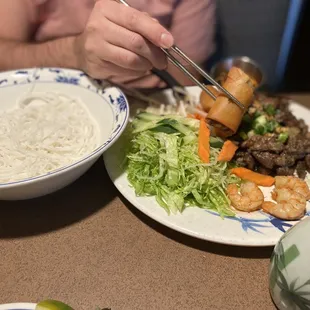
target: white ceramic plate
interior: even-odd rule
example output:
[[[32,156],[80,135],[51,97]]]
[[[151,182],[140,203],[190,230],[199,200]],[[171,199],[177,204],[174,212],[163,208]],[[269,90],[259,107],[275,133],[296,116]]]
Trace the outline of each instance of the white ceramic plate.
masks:
[[[10,304],[4,304],[0,305],[0,310],[35,310],[36,304],[32,303],[12,303]]]
[[[159,206],[153,197],[136,197],[134,190],[130,186],[126,174],[121,168],[121,164],[124,158],[122,147],[122,136],[116,144],[105,154],[105,164],[111,179],[117,188],[128,201],[141,211],[153,219],[175,230],[191,236],[210,241],[226,244],[244,246],[271,246],[275,245],[284,232],[295,223],[280,220],[261,212],[245,213],[239,212],[236,217],[221,219],[216,213],[197,208],[187,208],[182,214],[172,215],[169,216],[164,209]],[[304,107],[296,103],[291,103],[291,111],[299,118],[304,118],[309,126],[310,124],[310,111]],[[200,93],[200,89],[193,87],[188,89],[196,98]],[[271,190],[264,188],[263,191],[266,197],[270,197]],[[171,92],[165,92],[166,99],[172,101]],[[306,217],[310,215],[310,206],[308,202]]]
[[[0,94],[1,98],[0,111],[15,107],[18,99],[26,94],[31,92],[36,93],[56,92],[81,99],[87,107],[91,115],[99,126],[100,136],[100,143],[98,148],[80,160],[67,166],[51,172],[45,175],[31,178],[12,183],[0,184],[0,200],[14,200],[34,198],[54,192],[70,184],[86,172],[96,161],[120,136],[127,124],[129,115],[129,108],[127,100],[125,96],[118,88],[112,87],[102,87],[101,82],[90,79],[85,73],[74,70],[55,68],[40,68],[34,69],[0,72]]]

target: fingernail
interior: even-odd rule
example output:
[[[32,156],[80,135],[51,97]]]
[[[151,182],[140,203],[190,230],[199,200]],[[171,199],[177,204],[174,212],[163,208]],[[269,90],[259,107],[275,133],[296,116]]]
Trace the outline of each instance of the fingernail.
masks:
[[[164,48],[169,48],[173,45],[174,41],[174,40],[171,34],[167,33],[163,33],[161,36],[161,46]]]

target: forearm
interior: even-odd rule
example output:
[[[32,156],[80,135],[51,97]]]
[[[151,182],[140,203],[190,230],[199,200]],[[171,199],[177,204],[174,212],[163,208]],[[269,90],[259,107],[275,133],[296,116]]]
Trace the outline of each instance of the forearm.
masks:
[[[12,70],[20,68],[41,67],[61,67],[79,69],[78,67],[77,54],[75,50],[75,37],[67,37],[42,43],[31,43],[15,42],[3,39],[0,39],[0,70]]]

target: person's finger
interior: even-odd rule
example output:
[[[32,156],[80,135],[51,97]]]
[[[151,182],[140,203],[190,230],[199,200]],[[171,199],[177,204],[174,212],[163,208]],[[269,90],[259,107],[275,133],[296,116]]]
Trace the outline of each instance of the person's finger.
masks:
[[[153,66],[161,70],[165,69],[167,66],[167,59],[164,53],[159,48],[152,44],[147,40],[139,34],[131,31],[118,25],[108,21],[105,25],[105,31],[103,35],[104,39],[109,43],[116,46],[124,48],[133,52],[145,58],[151,62]]]
[[[119,82],[126,77],[130,76],[132,80],[133,79],[136,79],[147,74],[147,72],[141,71],[136,71],[120,67],[112,63],[107,62],[103,62],[105,63],[100,64],[99,63],[93,71],[94,72],[90,72],[95,78],[99,79],[101,78],[113,80],[113,79],[117,80],[117,78]]]
[[[158,20],[157,19],[152,17],[149,13],[145,12],[141,12],[146,16],[149,17],[156,22],[158,22]]]
[[[97,58],[103,62],[105,61],[110,62],[118,66],[135,71],[141,71],[143,72],[151,70],[153,66],[150,61],[149,61],[143,57],[123,48],[112,45],[103,40],[102,41],[98,40],[95,42],[91,40],[88,47],[87,42],[85,50],[90,55],[94,55],[93,57]]]
[[[137,10],[136,9],[125,6],[113,1],[108,1],[103,0],[96,3],[96,9],[100,10],[104,16],[113,22],[134,32],[138,33],[147,39],[154,44],[159,47],[165,48],[169,48],[173,45],[174,41],[173,37],[168,30],[167,30],[156,21],[152,19],[152,18]]]
[[[105,53],[105,57],[104,59],[117,65],[121,67],[135,71],[141,71],[143,72],[151,70],[153,66],[147,59],[132,52],[123,48],[115,46],[108,44]]]

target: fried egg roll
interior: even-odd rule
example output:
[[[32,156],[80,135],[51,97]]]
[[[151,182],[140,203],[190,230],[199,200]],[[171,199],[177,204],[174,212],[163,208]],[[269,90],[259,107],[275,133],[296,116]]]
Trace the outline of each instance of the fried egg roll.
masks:
[[[202,91],[200,97],[200,103],[203,110],[208,113],[214,104],[215,102],[215,100],[211,97],[204,91]],[[211,93],[217,97],[219,96],[220,92],[215,86],[211,85],[207,85],[206,87]]]
[[[232,67],[228,74],[226,79],[222,86],[244,105],[245,109],[243,110],[223,94],[219,94],[211,108],[207,116],[207,120],[210,125],[214,126],[221,135],[227,137],[236,133],[244,114],[253,100],[254,91],[258,84],[254,79],[249,76],[239,68],[235,67]]]

